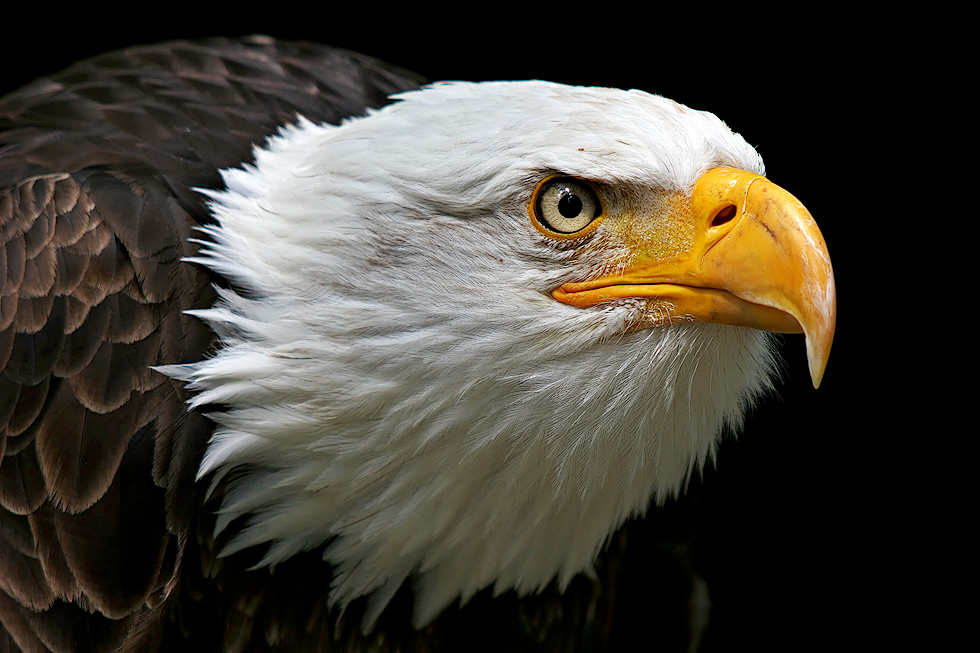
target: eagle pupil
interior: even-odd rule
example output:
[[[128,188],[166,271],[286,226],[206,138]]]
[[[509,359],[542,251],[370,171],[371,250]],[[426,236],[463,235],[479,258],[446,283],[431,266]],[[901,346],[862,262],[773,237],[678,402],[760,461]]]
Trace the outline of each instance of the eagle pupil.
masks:
[[[558,210],[562,216],[569,219],[577,217],[581,213],[583,206],[581,199],[573,193],[567,192],[561,196],[558,202]]]

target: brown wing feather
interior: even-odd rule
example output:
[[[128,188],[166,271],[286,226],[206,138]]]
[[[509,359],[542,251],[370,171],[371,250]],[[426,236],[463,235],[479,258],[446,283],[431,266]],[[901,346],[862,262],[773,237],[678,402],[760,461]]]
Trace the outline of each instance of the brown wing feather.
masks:
[[[201,563],[182,561],[203,497],[193,478],[211,427],[202,416],[185,411],[185,390],[150,367],[198,360],[214,344],[211,332],[183,311],[211,305],[213,280],[203,270],[180,261],[195,252],[192,230],[209,219],[195,187],[219,187],[218,169],[249,161],[252,146],[300,113],[316,121],[334,122],[385,102],[388,94],[417,86],[418,78],[365,57],[324,47],[254,38],[238,41],[179,42],[120,51],[78,64],[60,75],[33,83],[0,101],[0,283],[0,650],[59,651],[114,649],[137,632],[153,641],[155,629],[180,615],[180,607],[167,600],[182,564],[199,569]]]
[[[181,533],[166,530],[165,489],[152,481],[154,440],[176,437],[206,437],[206,430],[180,432],[159,430],[156,420],[161,404],[182,401],[181,389],[149,367],[164,362],[162,340],[165,333],[185,332],[184,343],[200,356],[212,338],[201,325],[188,325],[181,311],[196,305],[187,299],[204,299],[206,292],[182,292],[182,282],[206,289],[209,281],[201,271],[179,264],[179,257],[193,250],[170,248],[150,255],[163,260],[170,287],[165,293],[144,291],[133,261],[141,255],[126,246],[103,219],[104,206],[98,199],[108,193],[96,175],[81,172],[29,179],[3,192],[17,200],[3,203],[11,212],[1,217],[8,253],[14,250],[24,272],[8,276],[4,292],[16,299],[16,309],[5,329],[14,335],[3,374],[4,402],[12,405],[2,435],[6,445],[0,473],[0,508],[20,532],[31,532],[31,546],[5,547],[2,588],[12,602],[4,600],[0,618],[19,647],[29,651],[35,644],[24,629],[28,627],[44,646],[84,646],[115,641],[124,627],[95,627],[95,622],[130,621],[167,579],[159,576],[165,554]],[[116,185],[114,192],[135,194],[144,190]],[[188,230],[186,212],[176,214]]]

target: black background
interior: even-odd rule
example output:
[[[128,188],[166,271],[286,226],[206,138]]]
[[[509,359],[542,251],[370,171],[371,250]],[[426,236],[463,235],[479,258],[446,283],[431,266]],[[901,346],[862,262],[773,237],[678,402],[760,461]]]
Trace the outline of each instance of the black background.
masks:
[[[671,14],[657,8],[629,11],[599,4],[576,10],[564,5],[506,7],[450,5],[443,13],[394,12],[373,6],[302,10],[294,5],[203,7],[171,3],[158,7],[134,3],[119,12],[102,3],[94,16],[77,6],[65,16],[43,6],[21,7],[26,15],[6,18],[0,63],[2,91],[105,50],[167,39],[258,33],[323,42],[373,55],[436,80],[545,79],[567,83],[641,88],[717,114],[763,154],[769,178],[799,197],[819,222],[834,261],[839,303],[837,335],[822,388],[810,387],[802,336],[784,337],[785,383],[752,411],[741,435],[722,444],[716,468],[704,472],[700,563],[716,604],[710,651],[884,650],[900,644],[904,649],[926,626],[931,646],[946,628],[929,608],[943,607],[950,599],[925,579],[942,574],[943,560],[934,547],[937,504],[951,492],[936,481],[943,463],[930,450],[944,424],[919,422],[923,400],[902,390],[915,382],[909,361],[920,355],[915,340],[928,325],[908,317],[919,308],[906,307],[908,252],[917,235],[904,233],[919,167],[910,153],[894,144],[915,132],[909,113],[928,101],[910,85],[908,55],[897,55],[895,35],[881,39],[874,25],[797,10],[792,20],[741,4],[716,10],[693,5]],[[939,445],[954,458],[955,446]]]

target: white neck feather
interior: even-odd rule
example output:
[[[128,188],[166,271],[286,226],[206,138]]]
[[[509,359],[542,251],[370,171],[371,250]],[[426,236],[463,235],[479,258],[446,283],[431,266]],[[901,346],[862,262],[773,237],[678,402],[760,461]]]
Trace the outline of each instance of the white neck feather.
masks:
[[[582,311],[553,301],[549,289],[587,269],[588,263],[547,242],[529,226],[525,206],[535,174],[548,169],[595,177],[596,162],[576,153],[592,132],[558,154],[532,143],[532,157],[480,142],[457,143],[452,157],[434,142],[430,170],[418,170],[419,143],[439,141],[414,123],[403,145],[404,123],[413,119],[404,102],[371,118],[336,127],[300,123],[257,153],[257,167],[226,172],[227,192],[211,193],[220,226],[207,231],[213,241],[198,260],[229,278],[241,292],[223,291],[216,307],[199,313],[220,335],[224,346],[211,360],[167,370],[199,391],[193,405],[226,405],[199,474],[239,469],[223,504],[218,529],[245,514],[250,518],[227,552],[268,543],[267,565],[327,542],[324,557],[336,568],[331,600],[338,605],[368,594],[372,622],[404,579],[413,577],[417,593],[416,624],[425,624],[457,596],[466,599],[485,586],[531,593],[557,577],[561,586],[590,566],[608,537],[626,518],[679,491],[689,474],[709,459],[725,427],[737,428],[748,402],[768,386],[772,365],[766,333],[690,322],[636,331],[640,309],[626,304]],[[699,114],[692,132],[719,131],[721,146],[710,149],[707,138],[685,133],[669,142],[707,151],[686,171],[674,165],[672,183],[682,188],[718,161],[762,168],[750,148],[716,121]],[[665,113],[694,112],[655,97]],[[515,129],[536,134],[525,117]],[[665,187],[663,178],[642,182]]]

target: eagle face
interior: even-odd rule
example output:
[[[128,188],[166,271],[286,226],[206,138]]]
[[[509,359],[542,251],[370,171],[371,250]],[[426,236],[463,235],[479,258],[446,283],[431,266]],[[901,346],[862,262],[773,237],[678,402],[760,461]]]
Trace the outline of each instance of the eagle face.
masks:
[[[256,165],[224,172],[224,191],[208,191],[218,225],[206,230],[199,262],[232,281],[213,308],[195,313],[220,335],[223,346],[212,359],[165,369],[198,391],[192,405],[221,404],[216,430],[198,475],[229,479],[217,529],[245,515],[248,525],[232,538],[226,553],[268,544],[265,566],[319,545],[335,571],[331,599],[338,606],[367,594],[372,622],[404,580],[411,578],[416,589],[415,625],[424,625],[455,598],[465,600],[484,587],[528,593],[587,571],[610,534],[627,518],[678,492],[689,474],[711,456],[723,431],[738,428],[745,408],[770,386],[774,365],[768,331],[805,331],[815,383],[821,375],[833,334],[833,278],[825,248],[811,217],[792,197],[765,179],[759,155],[715,117],[642,92],[570,87],[540,82],[438,85],[402,95],[389,107],[336,127],[300,121],[256,152]]]

